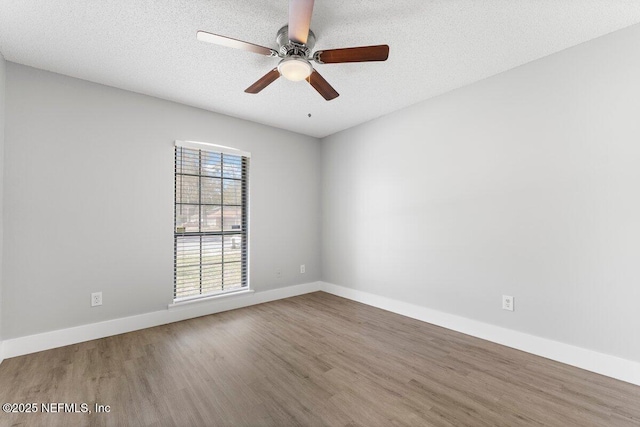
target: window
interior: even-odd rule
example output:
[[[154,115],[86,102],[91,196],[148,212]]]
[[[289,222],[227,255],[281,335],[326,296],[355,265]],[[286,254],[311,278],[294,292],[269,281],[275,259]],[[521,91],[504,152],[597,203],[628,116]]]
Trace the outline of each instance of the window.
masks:
[[[179,301],[248,289],[248,182],[249,154],[225,147],[193,142],[176,141],[175,154],[175,205],[174,238],[174,300]]]

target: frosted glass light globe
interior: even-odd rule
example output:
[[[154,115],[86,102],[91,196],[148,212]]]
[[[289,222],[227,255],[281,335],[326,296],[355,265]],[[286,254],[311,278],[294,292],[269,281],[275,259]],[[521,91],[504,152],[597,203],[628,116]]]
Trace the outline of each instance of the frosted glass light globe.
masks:
[[[293,55],[282,60],[277,67],[280,74],[287,79],[291,81],[300,81],[305,79],[312,73],[313,69],[308,60],[297,55]]]

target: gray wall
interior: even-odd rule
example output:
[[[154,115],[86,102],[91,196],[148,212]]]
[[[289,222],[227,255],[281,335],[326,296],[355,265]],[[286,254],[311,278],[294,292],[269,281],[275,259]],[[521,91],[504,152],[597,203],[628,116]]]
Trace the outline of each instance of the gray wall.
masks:
[[[0,52],[0,344],[3,338],[2,331],[2,314],[3,268],[3,206],[4,200],[3,196],[4,180],[4,139],[5,117],[5,91],[6,69],[6,62],[2,54]]]
[[[323,277],[325,281],[459,315],[640,362],[640,143],[640,27],[636,25],[324,139],[322,144],[323,190]],[[502,294],[515,296],[515,313],[500,310]]]
[[[145,96],[7,62],[4,210],[3,335],[5,339],[165,309],[172,300],[173,272],[173,143],[174,139],[203,141],[229,146],[251,152],[250,258],[251,287],[257,291],[316,281],[320,279],[320,142],[316,139]],[[103,307],[90,308],[90,292],[103,291]],[[299,274],[299,264],[307,264],[305,275]],[[282,269],[282,278],[276,279],[276,268]]]

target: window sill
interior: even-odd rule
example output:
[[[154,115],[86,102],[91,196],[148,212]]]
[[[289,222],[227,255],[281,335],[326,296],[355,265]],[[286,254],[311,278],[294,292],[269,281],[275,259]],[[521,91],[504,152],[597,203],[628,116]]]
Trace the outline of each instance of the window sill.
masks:
[[[186,306],[187,305],[209,301],[223,299],[236,296],[252,294],[256,291],[249,289],[246,290],[243,290],[204,297],[180,301],[168,304],[168,309]]]

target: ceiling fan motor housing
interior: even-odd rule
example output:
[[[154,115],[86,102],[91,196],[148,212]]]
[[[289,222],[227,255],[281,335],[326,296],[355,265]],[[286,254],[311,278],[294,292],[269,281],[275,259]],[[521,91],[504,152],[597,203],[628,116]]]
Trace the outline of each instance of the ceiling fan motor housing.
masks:
[[[277,33],[276,42],[279,47],[279,52],[281,56],[286,57],[294,55],[305,58],[309,58],[316,41],[316,36],[310,29],[307,40],[307,43],[303,44],[292,41],[288,39],[288,25],[284,25]]]

